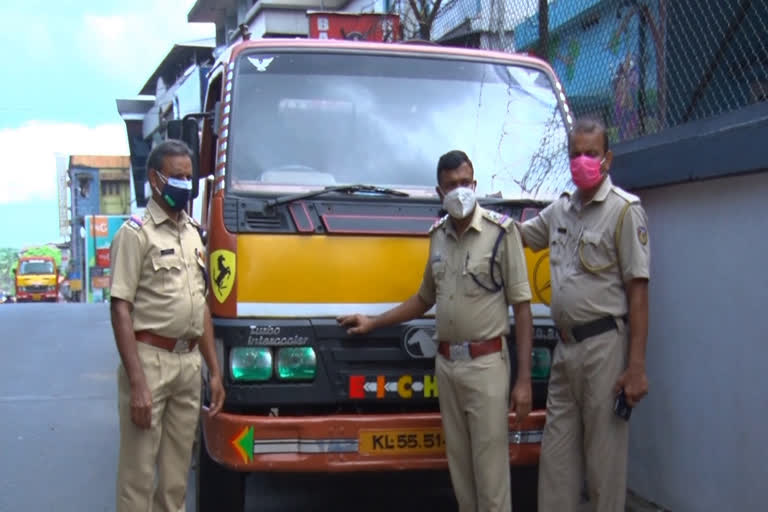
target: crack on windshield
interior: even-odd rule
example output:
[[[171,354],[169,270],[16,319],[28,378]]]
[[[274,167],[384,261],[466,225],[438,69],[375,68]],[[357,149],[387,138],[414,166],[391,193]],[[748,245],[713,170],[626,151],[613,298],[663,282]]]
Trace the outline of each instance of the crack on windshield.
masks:
[[[497,146],[497,155],[496,159],[499,167],[504,167],[500,157],[503,153],[503,146],[505,138],[509,133],[507,129],[507,125],[509,121],[513,99],[513,86],[507,86],[507,102],[505,116]],[[504,174],[508,174],[512,182],[520,186],[514,175],[514,171],[507,170]],[[501,178],[498,172],[491,175],[491,181],[492,189],[495,189],[495,182],[497,178]],[[522,186],[520,187],[525,191]]]
[[[521,188],[539,193],[544,185],[548,187],[542,192],[549,193],[561,193],[566,187],[570,176],[567,161],[567,138],[563,137],[563,120],[559,108],[555,107],[547,120],[538,150],[532,155],[528,169],[521,179]],[[557,133],[561,140],[557,140]]]
[[[492,177],[511,181],[520,188],[524,196],[537,197],[541,195],[549,195],[558,194],[566,190],[570,178],[567,162],[567,137],[564,137],[562,116],[558,106],[554,106],[547,117],[546,122],[542,124],[543,132],[539,140],[537,149],[531,156],[526,170],[521,174],[506,166],[501,166],[500,172],[496,173]],[[497,159],[502,153],[505,139],[509,134],[507,127],[515,99],[510,86],[507,93],[508,97],[506,110],[507,120],[502,128],[497,147]]]
[[[476,118],[475,129],[476,134],[480,129],[480,120],[482,113],[483,97],[483,93],[485,86],[486,82],[486,78],[487,68],[483,68],[482,76],[479,89],[478,96],[478,106],[475,117]],[[477,151],[477,139],[475,139],[475,144],[472,149],[473,154]]]

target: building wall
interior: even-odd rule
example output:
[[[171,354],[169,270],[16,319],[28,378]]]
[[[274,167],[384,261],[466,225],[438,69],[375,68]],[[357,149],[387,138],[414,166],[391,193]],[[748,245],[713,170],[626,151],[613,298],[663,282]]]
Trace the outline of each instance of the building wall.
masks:
[[[669,0],[668,50],[669,88],[676,93],[670,96],[670,117],[673,124],[708,117],[726,110],[732,110],[755,102],[753,88],[760,81],[763,85],[763,93],[768,95],[768,71],[765,54],[768,47],[768,33],[766,22],[768,18],[768,1],[749,2],[742,21],[738,23],[739,5],[745,2],[723,2],[719,0]],[[707,69],[712,69],[711,78],[708,82],[705,78]],[[693,70],[690,62],[694,59],[700,64]],[[700,96],[696,102],[692,100],[698,92]]]
[[[383,13],[388,12],[388,4],[391,4],[395,2],[384,0],[352,0],[341,10],[344,12],[354,13],[361,12],[368,12]]]
[[[145,115],[142,127],[142,137],[146,139],[155,136],[159,141],[163,138],[157,133],[161,126],[161,119],[165,121],[176,119],[182,119],[186,114],[201,112],[202,108],[205,76],[210,67],[206,66],[199,66],[195,64],[189,66],[183,75],[171,84],[164,84],[160,94],[156,96],[154,104]]]
[[[619,9],[615,3],[599,0],[554,1],[550,6],[550,33],[548,58],[564,87],[571,106],[579,114],[585,113],[598,114],[608,121],[610,135],[613,140],[624,140],[641,135],[642,126],[640,120],[643,115],[645,131],[654,131],[658,123],[657,92],[657,62],[651,28],[640,26],[638,16],[631,16],[628,8]],[[526,20],[515,29],[515,46],[518,50],[535,52],[538,41],[538,15]],[[658,18],[657,1],[646,2],[654,19]],[[644,102],[640,104],[639,93],[642,86],[646,92]],[[642,84],[639,76],[644,73]]]
[[[550,5],[550,33],[548,58],[562,82],[576,113],[602,116],[607,122],[612,140],[628,140],[669,127],[735,110],[768,98],[768,69],[765,65],[768,41],[765,21],[768,17],[768,2],[745,2],[714,0],[647,0],[638,3],[648,8],[650,21],[642,24],[632,5],[636,3],[601,0],[553,0]],[[535,51],[538,43],[538,16],[534,15],[515,27],[515,48],[519,51]],[[654,29],[658,30],[658,40],[665,59],[658,57]],[[666,87],[659,87],[659,76],[663,77]]]
[[[71,174],[72,190],[72,205],[75,213],[75,217],[82,217],[86,215],[98,214],[100,206],[100,186],[99,173],[98,169],[88,168],[76,168],[70,170]]]
[[[768,502],[768,444],[764,438],[768,421],[768,374],[765,370],[768,359],[767,311],[768,307],[768,273],[765,269],[765,256],[768,252],[768,209],[764,193],[768,188],[768,171],[761,173],[638,191],[648,213],[652,252],[650,294],[650,325],[647,358],[650,393],[631,418],[629,486],[642,496],[674,512],[764,511]]]

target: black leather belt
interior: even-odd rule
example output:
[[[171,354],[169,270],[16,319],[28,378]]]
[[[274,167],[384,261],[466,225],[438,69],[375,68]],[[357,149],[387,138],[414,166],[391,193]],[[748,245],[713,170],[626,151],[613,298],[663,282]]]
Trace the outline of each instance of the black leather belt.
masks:
[[[567,330],[561,328],[560,333],[561,339],[566,342],[574,341],[579,343],[587,339],[612,330],[618,330],[619,326],[616,319],[612,316],[608,316],[577,326],[570,328],[571,337],[566,335]],[[628,321],[625,315],[621,320]]]

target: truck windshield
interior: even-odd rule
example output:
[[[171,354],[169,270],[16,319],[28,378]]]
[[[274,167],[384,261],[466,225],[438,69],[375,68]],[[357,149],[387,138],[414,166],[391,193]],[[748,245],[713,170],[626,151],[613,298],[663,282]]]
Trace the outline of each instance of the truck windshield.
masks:
[[[563,112],[551,80],[546,74],[534,68],[440,57],[391,56],[353,53],[243,53],[242,54],[237,62],[228,135],[228,165],[229,185],[234,191],[262,193],[361,183],[403,190],[411,195],[434,194],[437,162],[441,154],[454,149],[464,150],[473,162],[479,196],[552,199],[565,189],[569,177]]]
[[[54,265],[52,262],[43,260],[27,260],[20,263],[20,274],[24,275],[33,274],[54,274]]]

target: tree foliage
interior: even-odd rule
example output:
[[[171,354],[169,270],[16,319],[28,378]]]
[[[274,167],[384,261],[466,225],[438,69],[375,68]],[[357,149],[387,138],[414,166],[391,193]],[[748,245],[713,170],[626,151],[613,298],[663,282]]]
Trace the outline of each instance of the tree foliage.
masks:
[[[18,259],[18,250],[11,248],[0,248],[0,289],[8,292],[13,290],[14,286],[14,266]]]

